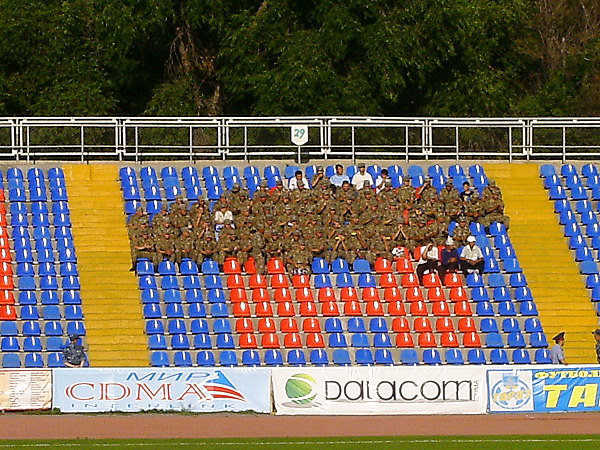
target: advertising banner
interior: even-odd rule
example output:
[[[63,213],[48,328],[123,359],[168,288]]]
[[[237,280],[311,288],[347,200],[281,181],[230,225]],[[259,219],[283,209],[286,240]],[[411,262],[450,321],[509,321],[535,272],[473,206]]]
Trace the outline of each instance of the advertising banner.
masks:
[[[271,413],[270,390],[270,370],[265,368],[136,368],[70,369],[54,369],[54,407],[64,412],[87,412],[118,411],[129,412],[153,410],[187,411],[194,412],[254,411],[261,413]]]
[[[535,412],[565,412],[600,411],[600,366],[572,366],[546,366],[546,368],[533,370],[533,385]]]
[[[52,395],[52,374],[51,370],[35,369],[12,370],[8,369],[0,370],[0,410],[25,410],[48,409],[51,407]]]
[[[500,412],[508,413],[515,412],[530,412],[534,411],[534,400],[532,380],[532,371],[526,365],[509,369],[493,370],[487,370],[488,396],[488,410],[493,413]]]
[[[276,368],[272,370],[274,400],[277,414],[295,415],[344,414],[480,414],[486,412],[485,369],[480,367],[445,367],[404,367],[400,370],[393,367],[343,367],[321,368]]]

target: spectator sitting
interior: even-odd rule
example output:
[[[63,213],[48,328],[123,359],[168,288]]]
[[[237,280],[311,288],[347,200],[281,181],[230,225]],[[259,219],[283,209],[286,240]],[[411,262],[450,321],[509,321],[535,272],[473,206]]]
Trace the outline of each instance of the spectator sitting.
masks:
[[[288,185],[288,189],[290,190],[294,190],[298,189],[299,185],[303,185],[304,189],[309,189],[310,187],[308,181],[303,175],[302,171],[298,170],[295,174],[294,178],[290,179]]]
[[[331,184],[335,186],[336,187],[341,187],[344,182],[345,181],[350,182],[350,180],[348,176],[344,174],[343,170],[343,166],[339,164],[336,164],[335,169],[335,173],[330,179]]]
[[[452,237],[448,237],[445,243],[445,247],[441,253],[440,276],[441,279],[444,280],[446,273],[450,272],[455,274],[459,269],[459,256],[458,251],[455,245],[454,239]]]
[[[472,273],[476,272],[480,274],[483,273],[484,265],[483,254],[481,250],[476,244],[476,238],[470,235],[467,239],[467,245],[462,250],[460,255],[461,265],[461,269],[464,274]]]
[[[473,196],[478,196],[477,192],[475,190],[470,184],[469,182],[464,182],[463,185],[463,190],[460,195],[461,199],[464,201],[469,201],[472,197]]]
[[[358,163],[358,171],[353,177],[351,182],[357,191],[363,189],[365,181],[369,181],[371,187],[374,183],[371,175],[366,171],[366,167],[365,163]]]
[[[79,336],[75,334],[70,336],[70,342],[68,346],[64,348],[63,352],[64,362],[65,366],[73,368],[76,367],[83,367],[85,363],[86,357],[84,349],[79,340]]]
[[[227,220],[233,221],[233,215],[232,211],[228,209],[228,205],[225,203],[221,203],[218,208],[218,209],[215,213],[214,219],[215,223],[215,225],[220,225],[222,226],[226,219]]]
[[[375,182],[375,189],[377,194],[378,194],[385,188],[386,182],[387,180],[391,181],[390,177],[388,175],[388,170],[386,169],[382,169],[380,175]]]
[[[420,249],[420,258],[417,264],[416,272],[419,279],[420,284],[423,285],[423,278],[426,271],[429,273],[436,272],[438,267],[439,255],[438,248],[434,245],[432,240],[428,239],[425,243]]]

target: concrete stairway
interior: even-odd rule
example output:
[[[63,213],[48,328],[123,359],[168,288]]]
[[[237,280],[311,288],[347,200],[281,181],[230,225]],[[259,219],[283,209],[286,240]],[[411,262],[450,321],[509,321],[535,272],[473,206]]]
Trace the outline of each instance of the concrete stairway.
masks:
[[[509,236],[512,242],[538,308],[541,321],[549,340],[560,331],[566,331],[565,354],[568,363],[595,363],[594,341],[590,333],[597,325],[598,321],[578,267],[564,237],[562,228],[558,223],[551,203],[539,177],[539,166],[535,164],[517,164],[497,163],[484,166],[488,177],[496,180],[497,185],[502,189],[505,206],[505,213],[511,218]]]
[[[147,366],[149,361],[136,277],[130,271],[130,246],[122,211],[122,198],[118,181],[118,168],[114,165],[93,165],[73,164],[64,167],[73,227],[73,236],[78,259],[81,287],[82,305],[87,331],[90,365],[100,367]]]

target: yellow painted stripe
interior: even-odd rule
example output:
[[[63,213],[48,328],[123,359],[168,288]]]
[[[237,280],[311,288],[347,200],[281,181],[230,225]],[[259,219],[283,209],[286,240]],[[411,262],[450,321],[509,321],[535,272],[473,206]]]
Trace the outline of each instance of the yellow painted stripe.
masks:
[[[511,218],[509,234],[539,311],[540,319],[549,339],[560,331],[566,331],[566,341],[565,350],[568,363],[595,363],[594,341],[590,333],[597,325],[598,321],[588,292],[585,288],[584,282],[553,209],[553,205],[548,196],[539,177],[539,166],[535,164],[525,164],[489,163],[485,168],[488,177],[495,179],[498,186],[502,189],[505,206],[505,213]]]
[[[64,167],[73,227],[73,237],[77,254],[81,285],[82,305],[87,331],[90,364],[99,367],[148,366],[149,360],[136,277],[130,270],[130,246],[124,219],[117,165],[95,165],[73,164]]]

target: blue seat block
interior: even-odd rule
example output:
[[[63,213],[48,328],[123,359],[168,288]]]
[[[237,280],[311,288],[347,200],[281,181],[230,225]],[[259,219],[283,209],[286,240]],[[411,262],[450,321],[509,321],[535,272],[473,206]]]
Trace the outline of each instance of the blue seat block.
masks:
[[[349,366],[352,364],[349,353],[346,349],[336,349],[333,353],[333,363],[338,366]]]

